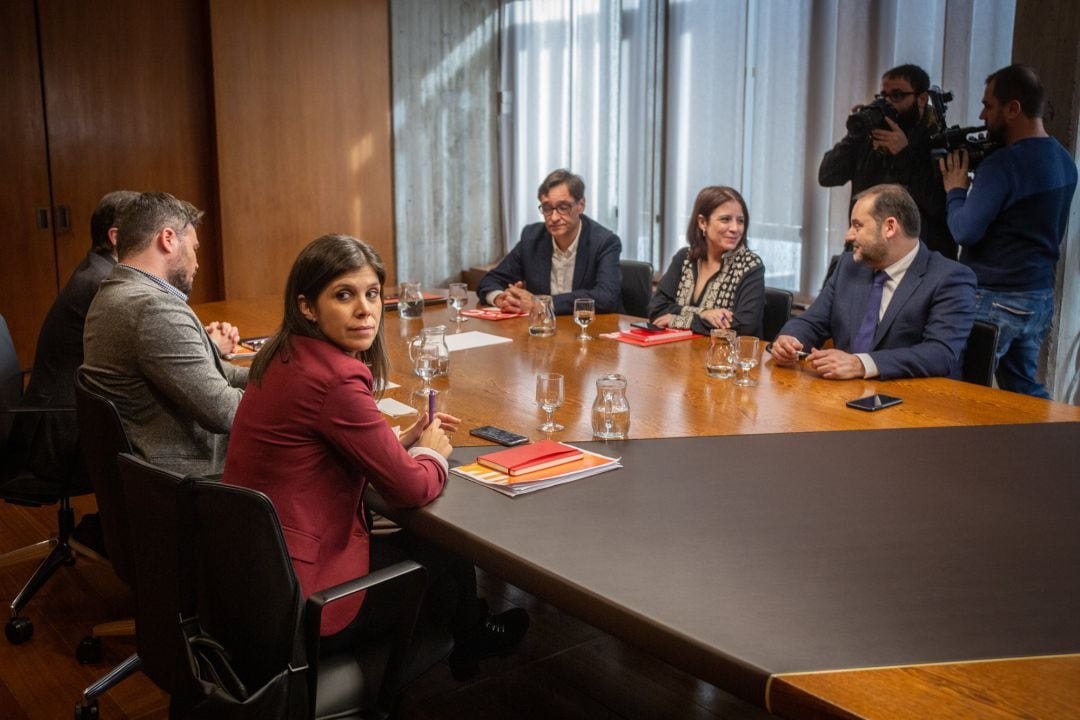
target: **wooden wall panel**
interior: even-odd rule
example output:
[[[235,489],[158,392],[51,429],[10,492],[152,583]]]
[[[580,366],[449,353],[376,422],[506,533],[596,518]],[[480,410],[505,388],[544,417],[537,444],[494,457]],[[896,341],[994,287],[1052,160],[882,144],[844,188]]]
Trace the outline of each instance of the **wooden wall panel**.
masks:
[[[90,246],[89,217],[102,195],[114,189],[167,191],[208,211],[200,230],[200,268],[192,295],[192,302],[220,299],[220,251],[215,191],[211,79],[206,4],[197,0],[105,0],[93,3],[41,0],[39,6],[49,145],[55,204],[71,207],[72,231],[56,234],[60,282],[64,282]]]
[[[44,230],[37,227],[37,209],[50,207],[47,157],[33,0],[11,0],[0,3],[0,108],[0,219],[3,259],[0,263],[0,312],[8,323],[23,367],[31,367],[39,327],[58,290],[51,223]]]
[[[394,254],[391,147],[388,0],[315,0],[283,3],[275,0],[210,0],[210,13],[222,224],[225,296],[229,298],[252,297],[283,290],[286,275],[299,250],[317,236],[331,232],[350,233],[372,244],[381,254],[393,279]]]

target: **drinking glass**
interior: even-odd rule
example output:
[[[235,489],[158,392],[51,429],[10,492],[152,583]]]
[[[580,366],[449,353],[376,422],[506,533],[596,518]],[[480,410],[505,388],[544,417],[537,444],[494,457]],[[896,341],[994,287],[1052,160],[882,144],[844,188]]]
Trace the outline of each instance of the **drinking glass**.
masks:
[[[431,380],[439,372],[440,360],[440,345],[432,339],[420,339],[413,354],[414,368],[415,373],[422,379],[423,383],[422,387],[414,392],[418,395],[426,396],[434,392],[430,385]]]
[[[738,336],[736,340],[736,361],[743,375],[735,381],[735,385],[742,387],[755,387],[758,383],[749,377],[750,370],[757,365],[760,340],[756,337],[748,336]]]
[[[581,332],[576,339],[588,341],[592,340],[591,336],[587,333],[586,328],[595,318],[595,300],[587,298],[580,298],[574,300],[573,314],[575,323],[581,328]]]
[[[467,306],[468,300],[467,284],[463,283],[450,283],[448,299],[450,305],[454,311],[453,322],[458,323],[468,322],[468,318],[461,315],[461,311]]]
[[[563,430],[564,426],[553,421],[553,412],[563,404],[564,392],[563,375],[556,373],[539,373],[536,377],[536,404],[547,413],[546,421],[536,428],[544,432],[554,432]]]
[[[707,351],[706,362],[707,373],[709,377],[724,379],[733,377],[735,373],[735,347],[736,333],[733,329],[719,328],[713,328],[710,332],[710,345]]]

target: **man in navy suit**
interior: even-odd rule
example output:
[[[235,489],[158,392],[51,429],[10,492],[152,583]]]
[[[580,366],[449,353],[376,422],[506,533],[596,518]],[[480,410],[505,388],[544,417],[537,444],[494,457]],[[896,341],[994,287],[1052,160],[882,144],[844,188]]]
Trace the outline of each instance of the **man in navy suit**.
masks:
[[[845,253],[817,299],[806,312],[786,323],[772,347],[773,360],[784,366],[797,362],[804,347],[810,349],[807,361],[821,376],[830,379],[959,376],[965,347],[974,320],[976,279],[972,270],[929,249],[919,239],[919,211],[909,193],[899,185],[877,185],[859,194],[851,213],[851,223],[845,240],[853,242],[853,253]],[[820,349],[823,341],[832,338],[834,348]]]
[[[498,265],[484,276],[478,287],[478,295],[481,300],[506,312],[528,312],[534,294],[552,295],[555,314],[572,314],[575,298],[593,298],[597,313],[621,312],[621,272],[620,268],[621,242],[617,235],[585,216],[585,186],[582,178],[562,168],[549,174],[538,189],[539,208],[545,221],[525,226],[520,241]]]

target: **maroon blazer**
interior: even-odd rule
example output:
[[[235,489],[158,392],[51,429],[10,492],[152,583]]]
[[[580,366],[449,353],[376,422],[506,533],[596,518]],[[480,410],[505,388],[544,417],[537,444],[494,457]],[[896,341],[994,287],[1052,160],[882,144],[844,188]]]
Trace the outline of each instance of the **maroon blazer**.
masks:
[[[369,533],[360,510],[364,488],[370,481],[388,503],[402,507],[421,507],[439,495],[447,479],[444,469],[433,457],[411,457],[380,414],[373,396],[373,378],[367,366],[330,343],[305,337],[293,337],[292,352],[283,351],[270,363],[259,384],[249,383],[235,416],[222,481],[255,489],[269,495],[280,518],[293,565],[305,596],[369,572]],[[345,628],[358,613],[363,595],[328,605],[323,615],[322,632],[327,636]]]

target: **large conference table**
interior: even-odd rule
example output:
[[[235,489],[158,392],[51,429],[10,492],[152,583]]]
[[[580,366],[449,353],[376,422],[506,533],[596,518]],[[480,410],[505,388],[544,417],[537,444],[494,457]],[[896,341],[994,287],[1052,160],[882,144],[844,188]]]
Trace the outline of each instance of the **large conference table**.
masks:
[[[551,436],[624,458],[619,471],[511,499],[455,476],[431,506],[394,515],[396,520],[545,600],[705,680],[787,718],[1080,717],[1080,471],[1080,408],[944,379],[827,382],[805,367],[776,367],[765,353],[751,389],[705,376],[705,337],[647,348],[601,338],[580,342],[570,318],[559,318],[556,337],[530,337],[525,317],[494,322],[474,319],[455,328],[447,308],[435,304],[417,321],[385,315],[395,387],[387,395],[419,408],[406,342],[425,326],[447,324],[450,333],[477,331],[513,341],[451,353],[449,377],[435,379],[441,408],[463,418],[451,464],[468,461],[486,448],[467,429],[490,423],[540,439],[548,436],[535,429],[543,415],[533,402],[535,373],[556,370],[566,377],[566,400],[555,416],[567,429]],[[591,442],[590,416],[596,378],[615,371],[627,377],[632,439],[613,443]],[[202,320],[230,320],[249,335],[272,333],[282,315],[280,297],[197,305]],[[904,404],[871,414],[846,408],[846,401],[875,392],[900,396]],[[593,336],[628,326],[631,317],[601,315],[589,329]]]

